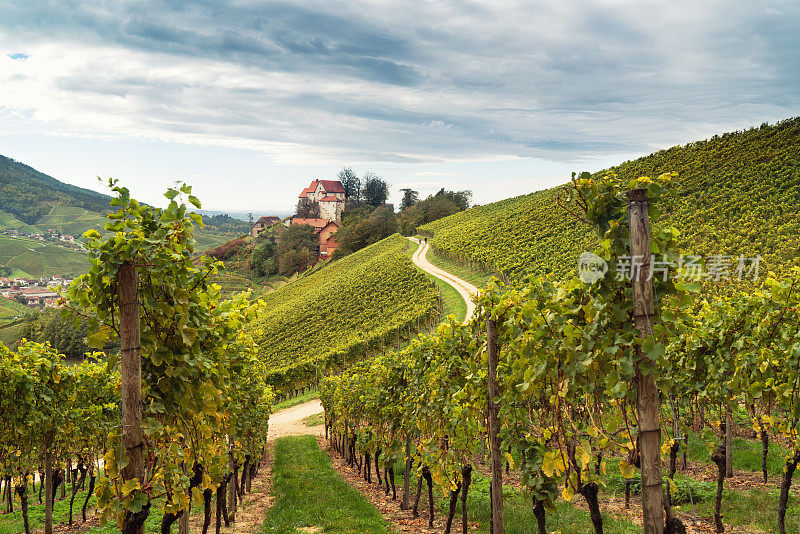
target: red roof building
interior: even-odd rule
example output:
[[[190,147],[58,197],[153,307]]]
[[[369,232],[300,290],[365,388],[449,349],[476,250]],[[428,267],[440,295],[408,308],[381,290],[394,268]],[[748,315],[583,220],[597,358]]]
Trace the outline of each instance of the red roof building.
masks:
[[[340,227],[339,223],[325,219],[292,218],[292,225],[309,225],[314,228],[314,232],[318,239],[320,257],[327,258],[337,248],[338,244],[335,239],[335,233]]]

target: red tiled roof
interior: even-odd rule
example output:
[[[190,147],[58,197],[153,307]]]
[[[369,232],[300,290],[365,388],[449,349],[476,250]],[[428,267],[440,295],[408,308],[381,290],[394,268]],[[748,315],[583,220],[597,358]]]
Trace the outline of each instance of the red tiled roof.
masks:
[[[316,189],[319,182],[319,180],[313,180],[309,186],[303,190],[299,196],[299,198],[303,198],[307,196],[307,193],[313,193]]]
[[[292,225],[309,225],[314,227],[317,232],[329,224],[329,219],[300,218],[292,218]]]
[[[280,222],[280,218],[276,216],[263,216],[258,219],[256,223],[260,223],[269,224]]]
[[[332,195],[327,195],[318,201],[323,202],[335,202],[340,201],[338,202],[343,202],[343,200],[336,197]]]
[[[319,180],[319,183],[321,183],[325,192],[329,194],[334,193],[346,193],[340,181],[336,180]]]

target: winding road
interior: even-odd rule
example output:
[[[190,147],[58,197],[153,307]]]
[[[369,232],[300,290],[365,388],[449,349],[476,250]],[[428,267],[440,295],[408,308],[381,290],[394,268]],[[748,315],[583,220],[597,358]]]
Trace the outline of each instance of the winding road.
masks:
[[[271,442],[278,438],[291,435],[321,435],[324,429],[322,425],[307,427],[302,420],[307,417],[323,411],[320,401],[317,399],[276,412],[270,416],[268,440]],[[466,319],[471,318],[475,311],[475,304],[472,298],[478,291],[477,287],[434,265],[427,258],[427,253],[430,247],[425,241],[409,237],[410,240],[420,244],[417,250],[412,257],[412,262],[420,269],[444,281],[453,287],[466,302]]]
[[[417,243],[420,245],[412,257],[412,262],[422,270],[444,281],[453,287],[459,293],[466,303],[466,311],[465,322],[469,321],[475,313],[475,304],[472,297],[478,293],[477,287],[434,265],[426,258],[430,245],[425,241],[421,241],[417,238],[408,237],[408,239]]]

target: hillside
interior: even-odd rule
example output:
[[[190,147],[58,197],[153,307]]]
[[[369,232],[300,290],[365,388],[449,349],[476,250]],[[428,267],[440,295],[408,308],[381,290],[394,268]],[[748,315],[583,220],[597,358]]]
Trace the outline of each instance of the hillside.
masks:
[[[405,251],[409,241],[397,234],[384,240],[361,250],[264,296],[268,309],[259,319],[252,332],[260,348],[259,353],[276,377],[280,377],[282,368],[293,367],[297,372],[287,374],[300,380],[314,376],[315,362],[331,365],[340,364],[366,352],[369,347],[380,347],[382,335],[390,345],[397,333],[438,312],[438,293],[434,285],[411,262]]]
[[[673,225],[681,231],[681,247],[688,254],[762,255],[761,269],[781,271],[795,264],[800,237],[800,118],[792,118],[777,124],[715,136],[710,139],[664,150],[609,169],[625,179],[676,171],[675,196],[659,205],[665,225]],[[556,202],[557,189],[549,189],[473,208],[421,227],[436,252],[452,259],[474,263],[514,279],[523,279],[527,274],[552,272],[558,275],[574,273],[578,256],[591,243],[591,230],[558,206]]]
[[[89,264],[85,253],[72,250],[46,242],[32,239],[11,237],[0,235],[0,264],[10,267],[12,271],[12,276],[28,276],[37,277],[57,275],[78,275],[88,271]]]
[[[108,209],[110,197],[97,192],[64,183],[29,166],[0,155],[0,209],[13,215],[24,223],[35,225],[56,205],[72,206],[95,212],[102,212]]]

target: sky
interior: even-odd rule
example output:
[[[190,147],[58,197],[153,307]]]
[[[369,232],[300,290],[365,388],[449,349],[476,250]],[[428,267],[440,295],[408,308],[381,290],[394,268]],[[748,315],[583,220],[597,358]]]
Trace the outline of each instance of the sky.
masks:
[[[333,179],[342,167],[377,173],[389,182],[395,203],[403,186],[417,189],[423,197],[441,188],[473,191],[473,201],[482,204],[564,183],[572,171],[598,170],[663,148],[800,114],[800,1],[486,1],[332,0],[299,2],[138,0],[134,1],[0,0],[0,152],[64,181],[102,191],[97,177],[117,177],[136,197],[153,204],[175,179],[189,182],[208,210],[290,214],[300,191],[314,178]]]

